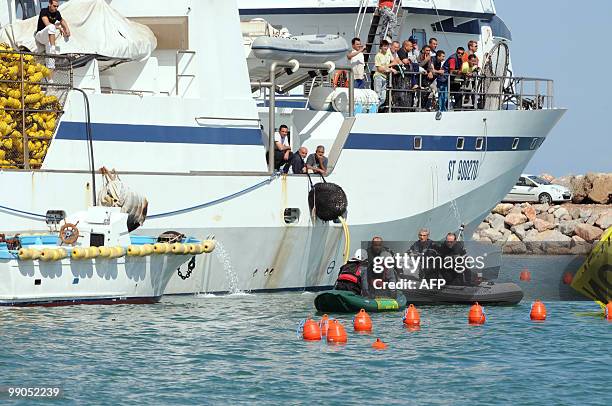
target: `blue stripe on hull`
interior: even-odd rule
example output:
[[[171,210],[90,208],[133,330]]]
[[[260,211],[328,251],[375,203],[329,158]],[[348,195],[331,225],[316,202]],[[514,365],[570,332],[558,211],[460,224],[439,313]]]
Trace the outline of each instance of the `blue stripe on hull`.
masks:
[[[262,146],[262,135],[261,130],[254,128],[220,127],[197,127],[113,124],[92,123],[92,134],[95,141],[138,142],[190,144],[243,145]],[[358,133],[350,133],[344,149],[383,150],[413,150],[415,135]],[[483,138],[483,150],[492,151],[511,151],[515,137],[490,137],[462,136],[464,140],[464,146],[463,151],[475,151],[477,138]],[[451,135],[446,136],[420,135],[422,142],[422,151],[457,151],[457,136]],[[85,124],[76,122],[61,122],[55,139],[86,141]],[[519,137],[518,151],[530,150],[535,137]],[[538,142],[533,146],[539,146]]]
[[[415,135],[387,134],[377,134],[351,133],[345,145],[345,149],[386,150],[414,150],[414,141]],[[483,137],[483,146],[482,150],[493,151],[512,151],[512,145],[516,137],[486,137],[462,136],[464,139],[463,151],[476,151],[476,140]],[[439,136],[421,135],[422,142],[420,151],[461,151],[457,149],[457,136]],[[519,143],[515,150],[519,151],[530,150],[533,141],[536,137],[519,137]],[[540,136],[539,140],[543,140]]]
[[[92,136],[95,141],[112,141],[135,142],[203,144],[228,145],[255,145],[262,146],[261,130],[256,128],[212,127],[165,126],[153,125],[136,125],[122,124],[92,123]],[[74,122],[61,122],[55,139],[86,141],[86,127],[84,123]]]

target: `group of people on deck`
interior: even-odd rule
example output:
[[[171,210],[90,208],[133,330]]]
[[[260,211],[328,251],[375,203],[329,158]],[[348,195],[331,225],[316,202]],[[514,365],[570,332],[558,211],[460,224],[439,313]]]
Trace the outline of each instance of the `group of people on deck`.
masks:
[[[462,47],[458,47],[455,53],[447,57],[445,51],[438,49],[438,39],[432,38],[420,48],[416,37],[412,36],[402,42],[392,39],[397,23],[393,9],[394,2],[380,0],[378,12],[381,17],[381,39],[378,52],[375,56],[375,70],[372,77],[372,87],[379,97],[379,106],[385,105],[389,88],[393,89],[391,103],[397,111],[418,108],[432,110],[437,106],[438,111],[445,111],[449,108],[460,109],[464,107],[464,98],[467,97],[471,102],[470,107],[475,108],[475,96],[465,89],[474,90],[474,78],[478,75],[480,61],[476,55],[478,48],[478,42],[472,40],[467,43],[467,51]],[[352,48],[347,56],[353,72],[355,89],[365,89],[367,80],[364,52],[367,48],[362,43],[360,38],[354,37],[351,42]],[[449,89],[452,97],[449,101]]]
[[[375,287],[375,281],[380,280],[386,282],[397,282],[399,277],[397,268],[385,266],[381,273],[375,273],[374,264],[377,257],[393,257],[394,253],[389,248],[385,247],[382,237],[377,236],[372,239],[367,250],[359,249],[351,260],[341,267],[334,289],[350,291],[365,297],[395,296],[397,292]],[[466,252],[463,243],[457,240],[457,235],[449,232],[443,242],[434,242],[429,237],[429,230],[424,228],[418,232],[418,240],[406,251],[410,255],[436,255],[444,258],[465,256]],[[439,272],[435,277],[444,279],[447,284],[463,285],[472,283],[470,270],[465,270],[461,275],[452,270]]]
[[[292,174],[305,174],[310,173],[319,174],[322,176],[327,176],[328,159],[325,155],[325,149],[323,145],[317,145],[315,153],[308,155],[308,147],[300,146],[296,153],[292,152],[289,140],[289,128],[285,125],[280,125],[278,133],[275,134],[274,145],[274,166],[275,170],[280,170],[284,173],[289,173],[290,169]]]

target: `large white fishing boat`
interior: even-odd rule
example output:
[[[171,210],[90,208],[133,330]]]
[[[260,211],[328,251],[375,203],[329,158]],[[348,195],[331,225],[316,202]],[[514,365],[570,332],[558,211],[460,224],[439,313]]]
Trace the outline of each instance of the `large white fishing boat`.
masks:
[[[304,145],[312,152],[322,144],[329,158],[327,182],[342,186],[348,199],[347,220],[353,247],[377,234],[388,240],[413,239],[419,227],[428,227],[435,239],[465,224],[467,236],[499,200],[506,194],[565,110],[554,107],[551,80],[510,77],[507,45],[511,37],[489,1],[408,1],[395,11],[421,41],[436,34],[446,52],[472,38],[480,42],[480,60],[489,67],[487,87],[478,96],[484,103],[441,113],[424,109],[387,113],[355,114],[353,86],[348,87],[345,108],[315,110],[305,103],[307,94],[345,60],[313,64],[292,60],[271,64],[268,77],[250,78],[239,19],[263,18],[286,27],[295,35],[330,34],[349,38],[374,27],[374,2],[344,1],[293,1],[287,7],[276,1],[188,0],[134,2],[130,0],[70,0],[59,7],[72,29],[72,37],[58,39],[59,56],[42,58],[43,63],[55,58],[53,83],[41,78],[48,73],[13,68],[28,63],[28,54],[6,51],[0,57],[7,65],[0,84],[4,85],[3,113],[14,118],[4,128],[0,180],[0,222],[3,233],[43,231],[46,210],[82,211],[96,203],[96,186],[102,181],[98,166],[115,167],[129,186],[148,197],[148,219],[134,233],[155,235],[171,229],[200,238],[215,234],[218,255],[198,259],[190,278],[173,277],[166,293],[319,289],[332,285],[342,262],[347,238],[340,222],[321,220],[312,214],[308,201],[311,180],[305,175],[278,176],[274,170],[270,149],[275,128],[284,123],[290,127],[292,150]],[[22,19],[36,16],[40,7],[37,0],[8,0],[0,8],[1,37],[16,46],[25,44],[16,38],[34,32],[16,29]],[[86,44],[84,38],[109,39]],[[77,7],[89,7],[93,12],[78,12]],[[117,21],[117,29],[107,27],[110,21]]]

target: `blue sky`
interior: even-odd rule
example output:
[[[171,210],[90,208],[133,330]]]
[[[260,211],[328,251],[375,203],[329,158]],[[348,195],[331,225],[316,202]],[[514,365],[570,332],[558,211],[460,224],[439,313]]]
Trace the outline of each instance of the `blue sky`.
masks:
[[[592,172],[612,172],[612,85],[610,66],[612,62],[612,52],[609,39],[612,20],[612,1],[528,0],[496,0],[497,15],[505,22],[512,32],[511,56],[515,74],[521,76],[552,78],[555,82],[555,106],[569,108],[567,112],[535,155],[527,168],[529,172],[538,173],[547,172],[556,176]]]

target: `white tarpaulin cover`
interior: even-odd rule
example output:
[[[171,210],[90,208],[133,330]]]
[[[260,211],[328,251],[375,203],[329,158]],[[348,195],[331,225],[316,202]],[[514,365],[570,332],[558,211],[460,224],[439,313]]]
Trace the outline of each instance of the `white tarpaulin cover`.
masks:
[[[60,36],[57,41],[57,45],[59,54],[90,54],[122,59],[137,60],[147,58],[157,46],[157,41],[152,31],[145,25],[131,21],[124,17],[103,0],[72,0],[61,5],[59,11],[68,24],[72,35],[67,40]],[[0,31],[0,42],[7,42],[14,48],[24,46],[33,52],[44,52],[44,47],[35,41],[34,36],[37,28],[38,16],[2,27]]]

